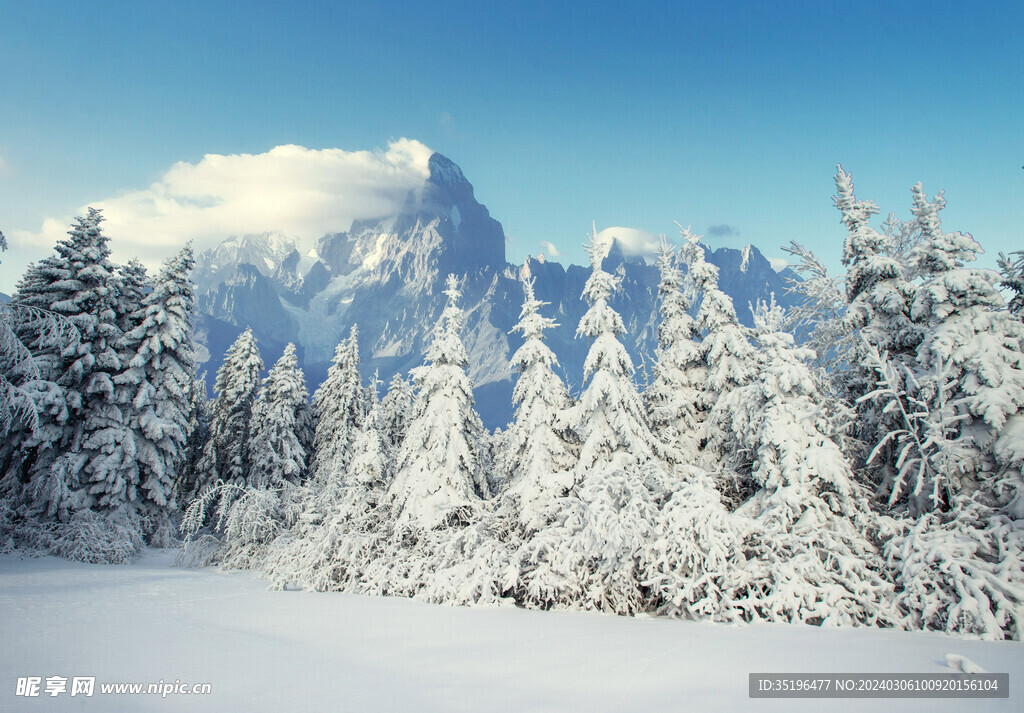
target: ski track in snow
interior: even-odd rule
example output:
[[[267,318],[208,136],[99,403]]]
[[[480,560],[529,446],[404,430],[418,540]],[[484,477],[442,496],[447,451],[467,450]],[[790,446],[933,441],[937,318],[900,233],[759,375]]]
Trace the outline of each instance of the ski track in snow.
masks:
[[[515,712],[672,711],[1020,711],[1024,694],[1024,643],[967,641],[939,634],[779,625],[733,626],[585,613],[442,607],[409,600],[267,590],[256,574],[173,567],[174,551],[149,551],[129,566],[84,565],[52,558],[28,559],[0,556],[0,625],[6,644],[0,663],[0,711],[293,711],[318,710]],[[747,699],[747,677],[750,672],[887,672],[948,673],[946,653],[968,658],[991,672],[1010,672],[1010,699],[910,699],[846,700]],[[97,676],[97,692],[91,699],[68,696],[29,698],[14,696],[18,676]],[[99,683],[176,681],[213,684],[211,696],[100,695]]]

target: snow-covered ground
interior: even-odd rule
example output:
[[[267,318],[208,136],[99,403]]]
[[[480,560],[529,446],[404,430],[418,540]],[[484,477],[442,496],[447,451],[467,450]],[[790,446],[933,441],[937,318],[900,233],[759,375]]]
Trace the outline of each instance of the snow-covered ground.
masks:
[[[151,551],[129,566],[84,565],[55,559],[0,558],[0,630],[4,640],[0,664],[0,711],[92,710],[99,711],[459,711],[553,711],[795,711],[839,710],[962,711],[1020,711],[1024,706],[1024,644],[966,641],[934,634],[857,629],[825,630],[807,626],[770,625],[741,627],[579,613],[438,607],[409,600],[272,591],[253,574],[175,568],[173,551]],[[1010,699],[771,700],[747,698],[749,672],[893,672],[948,673],[945,654],[962,655],[989,671],[1010,673]],[[96,676],[95,696],[18,697],[16,679],[29,676]],[[210,696],[100,695],[99,683],[162,682],[212,683]]]

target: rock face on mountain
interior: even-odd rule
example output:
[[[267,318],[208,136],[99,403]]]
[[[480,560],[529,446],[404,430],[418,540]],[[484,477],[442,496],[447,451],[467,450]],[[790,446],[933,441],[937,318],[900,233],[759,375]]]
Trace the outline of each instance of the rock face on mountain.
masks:
[[[523,266],[506,263],[504,229],[475,198],[473,188],[457,165],[438,153],[429,158],[429,177],[420,190],[410,192],[399,215],[373,221],[356,221],[348,231],[323,235],[315,249],[302,254],[293,240],[273,234],[233,238],[199,256],[195,273],[199,322],[195,337],[210,383],[228,344],[248,325],[254,329],[266,364],[273,363],[287,342],[297,343],[311,391],[323,380],[335,347],[354,323],[359,325],[362,372],[367,379],[376,371],[382,382],[423,362],[423,346],[444,305],[443,282],[452,272],[464,279],[465,340],[480,413],[489,428],[504,426],[512,415],[510,357],[521,341],[509,331],[516,322],[523,297],[519,277],[525,269],[536,278],[537,297],[551,303],[546,310],[560,325],[549,333],[549,343],[561,362],[564,378],[574,391],[581,387],[583,363],[589,344],[575,337],[576,326],[586,307],[580,297],[590,269],[531,258]],[[630,332],[624,341],[638,367],[649,358],[655,346],[657,270],[641,258],[627,257],[613,241],[604,268],[622,275],[622,288],[613,301]],[[754,247],[740,251],[723,248],[708,254],[708,260],[721,268],[721,287],[733,297],[741,322],[751,324],[749,304],[775,293],[777,301],[788,303],[784,280]]]

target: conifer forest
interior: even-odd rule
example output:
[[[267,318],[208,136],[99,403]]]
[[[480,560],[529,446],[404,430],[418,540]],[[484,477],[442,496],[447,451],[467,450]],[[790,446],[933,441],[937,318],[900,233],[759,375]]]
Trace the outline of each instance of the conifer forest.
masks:
[[[567,385],[545,335],[558,317],[536,293],[528,264],[519,268],[523,299],[515,332],[523,343],[512,355],[514,418],[506,427],[489,432],[475,409],[459,275],[450,275],[433,299],[442,307],[419,366],[384,383],[360,370],[358,326],[337,347],[325,380],[311,394],[294,345],[269,365],[250,329],[230,345],[209,395],[193,353],[195,257],[189,244],[151,275],[140,262],[113,263],[100,210],[78,217],[47,257],[28,266],[0,316],[0,552],[57,556],[88,563],[126,563],[147,547],[181,547],[180,565],[256,570],[277,588],[413,598],[433,603],[580,610],[725,622],[776,622],[928,630],[987,640],[1024,639],[1024,251],[1000,256],[998,272],[971,267],[982,246],[967,232],[946,232],[941,219],[946,198],[912,186],[909,218],[878,220],[879,206],[855,195],[853,178],[840,167],[835,176],[834,201],[844,274],[833,275],[812,252],[794,242],[788,248],[802,278],[789,282],[796,306],[785,309],[771,300],[753,306],[753,327],[742,325],[700,238],[688,229],[659,250],[657,347],[653,362],[640,369],[622,343],[628,328],[611,304],[622,276],[603,268],[604,252],[594,237],[576,337],[589,347],[578,389]]]

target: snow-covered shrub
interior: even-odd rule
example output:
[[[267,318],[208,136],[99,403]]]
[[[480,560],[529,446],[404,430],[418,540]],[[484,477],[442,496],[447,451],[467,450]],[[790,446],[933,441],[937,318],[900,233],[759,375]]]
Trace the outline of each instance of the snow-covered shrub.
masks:
[[[656,515],[656,523],[651,538],[642,551],[641,563],[645,585],[649,587],[652,604],[657,613],[667,616],[722,621],[738,621],[742,614],[733,604],[733,591],[748,585],[743,545],[750,523],[740,515],[729,511],[724,505],[711,477],[696,468],[687,468],[680,482],[673,484],[670,496]]]
[[[298,520],[303,506],[301,489],[286,480],[273,487],[265,483],[253,485],[218,484],[209,488],[193,501],[185,513],[181,528],[185,535],[184,549],[203,552],[186,554],[186,558],[200,559],[202,564],[217,563],[230,568],[257,569],[263,566],[266,550],[278,536]]]
[[[144,543],[138,520],[131,516],[101,514],[90,510],[79,510],[65,523],[56,524],[53,533],[53,542],[50,549],[53,554],[71,560],[99,564],[125,564],[142,549]]]
[[[907,628],[933,630],[989,640],[1024,639],[1024,522],[992,511],[989,505],[967,501],[950,513],[930,512],[915,518],[903,518],[891,521],[894,532],[884,547],[885,562],[896,575],[898,590],[896,603],[905,616]]]

